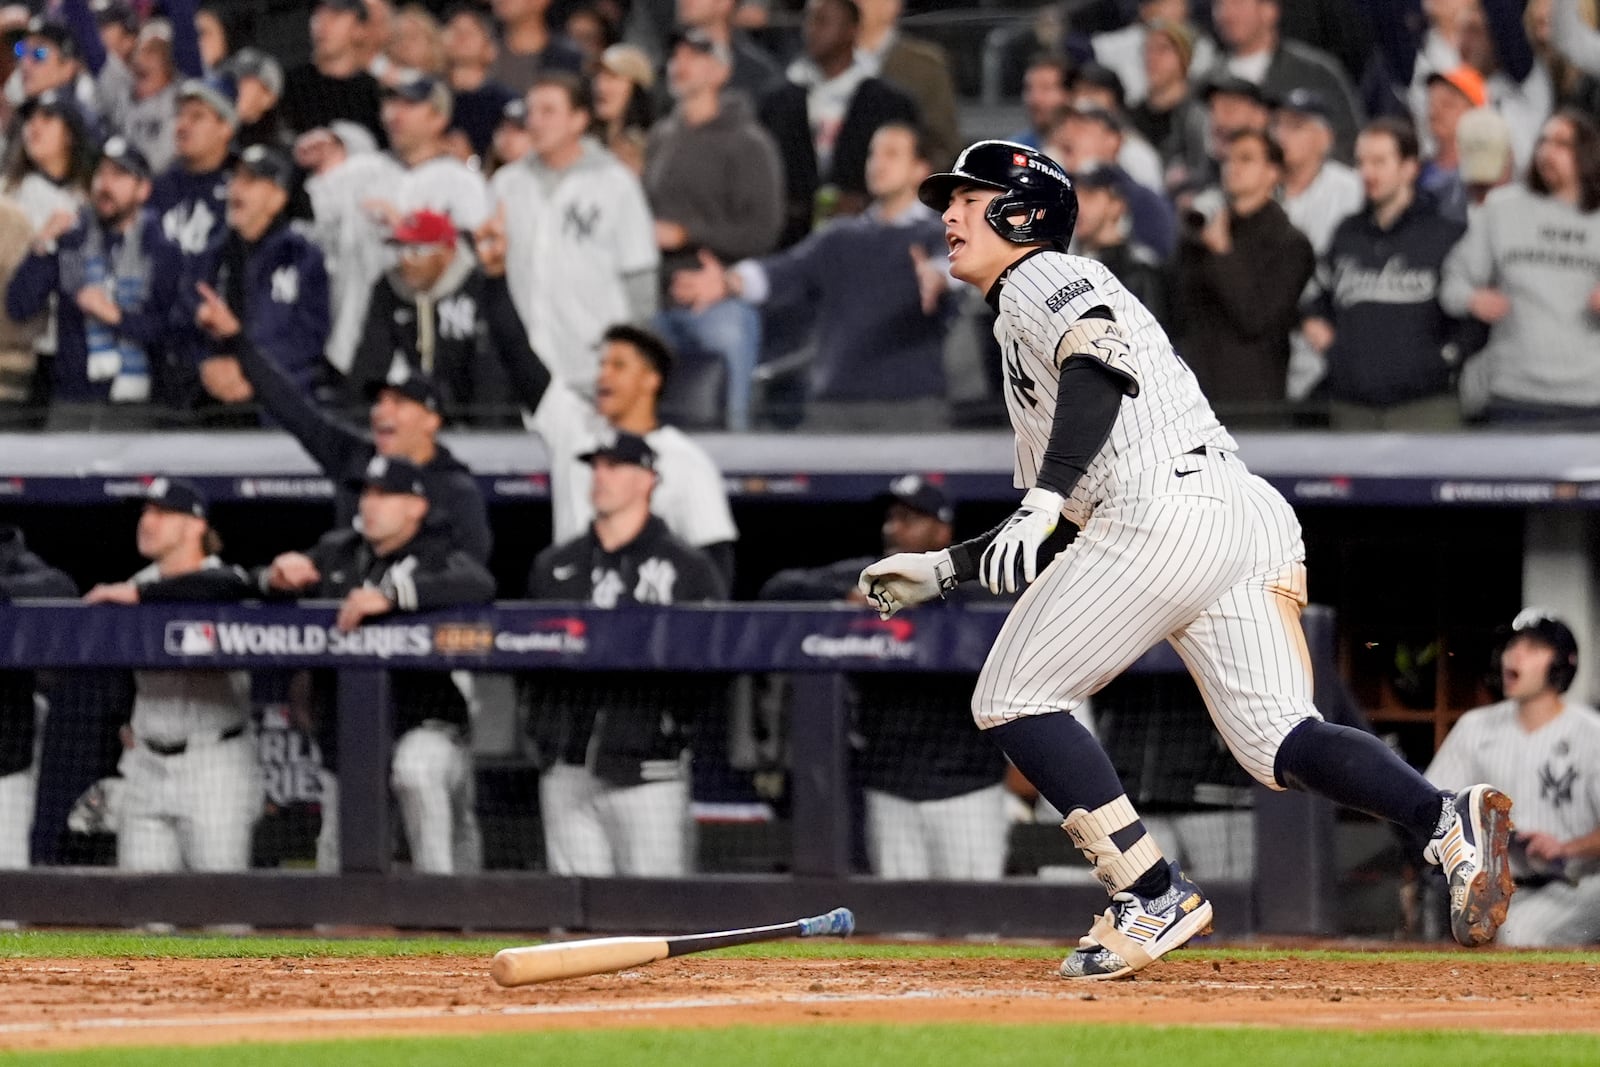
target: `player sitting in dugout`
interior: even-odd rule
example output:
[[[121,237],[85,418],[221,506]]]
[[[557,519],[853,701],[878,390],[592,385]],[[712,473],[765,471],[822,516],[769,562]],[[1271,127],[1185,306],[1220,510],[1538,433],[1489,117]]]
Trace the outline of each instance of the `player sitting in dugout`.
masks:
[[[374,618],[391,614],[491,603],[495,582],[485,567],[465,551],[452,546],[444,529],[426,524],[431,505],[423,471],[404,459],[374,456],[360,483],[360,529],[338,526],[307,552],[280,554],[257,578],[268,595],[341,600],[337,628],[347,632]],[[393,686],[396,742],[392,764],[392,784],[399,804],[415,871],[430,873],[467,873],[481,868],[481,843],[473,807],[473,775],[468,746],[470,693],[464,692],[451,671],[420,670],[405,673]],[[336,676],[332,670],[312,671],[312,698],[317,712],[324,767],[337,769]],[[324,806],[324,835],[335,830]],[[329,851],[326,840],[319,840],[319,855]]]
[[[688,744],[696,720],[720,723],[728,701],[729,678],[702,672],[558,672],[524,677],[531,700],[529,727],[541,758],[540,799],[548,867],[552,873],[588,876],[677,876],[690,869]],[[593,468],[591,499],[595,517],[587,533],[539,553],[529,577],[529,599],[572,602],[608,609],[623,604],[682,604],[725,599],[727,589],[710,555],[683,542],[650,510],[659,459],[645,438],[623,432],[578,457]]]
[[[969,680],[964,674],[871,672],[849,675],[855,709],[856,760],[864,792],[866,844],[873,874],[896,879],[995,880],[1004,874],[1009,832],[1004,781],[1007,763],[1003,753],[971,722]],[[913,473],[893,480],[882,498],[886,511],[881,529],[883,554],[942,551],[953,545],[954,507],[941,489]],[[760,600],[867,602],[857,585],[858,576],[876,557],[854,557],[821,567],[780,571],[760,589]],[[948,590],[947,600],[994,599],[974,583]]]

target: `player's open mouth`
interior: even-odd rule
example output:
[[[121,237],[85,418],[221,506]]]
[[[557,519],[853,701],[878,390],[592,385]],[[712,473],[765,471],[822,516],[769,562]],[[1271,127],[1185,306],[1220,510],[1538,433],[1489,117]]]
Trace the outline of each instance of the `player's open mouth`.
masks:
[[[375,439],[380,440],[387,440],[392,439],[396,431],[396,427],[392,423],[386,422],[378,422],[373,424],[373,434]]]
[[[947,243],[951,257],[954,257],[965,245],[965,240],[953,235],[947,235]]]

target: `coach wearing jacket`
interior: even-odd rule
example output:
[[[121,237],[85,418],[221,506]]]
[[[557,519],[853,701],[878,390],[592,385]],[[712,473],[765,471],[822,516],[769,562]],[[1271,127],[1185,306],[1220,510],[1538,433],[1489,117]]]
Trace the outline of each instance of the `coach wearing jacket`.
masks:
[[[453,421],[483,424],[515,422],[515,407],[502,363],[492,349],[502,338],[526,348],[527,342],[513,307],[485,292],[488,282],[467,242],[460,240],[450,216],[424,209],[404,218],[395,228],[390,242],[398,249],[398,260],[376,283],[369,298],[366,322],[348,376],[349,391],[357,397],[370,396],[399,364],[432,380],[439,390],[442,414]],[[489,315],[510,315],[506,322],[490,324]]]
[[[401,458],[372,457],[360,481],[360,529],[338,526],[307,552],[280,554],[260,577],[260,585],[270,594],[341,600],[336,626],[347,632],[378,616],[492,602],[495,581],[482,564],[451,544],[443,532],[424,523],[431,504],[421,469]],[[407,671],[394,687],[395,743],[391,779],[406,830],[414,869],[426,873],[475,872],[481,865],[481,842],[473,806],[473,771],[467,743],[469,724],[467,697],[448,671]],[[324,768],[337,768],[334,702],[336,675],[332,670],[313,672],[313,698],[318,709]],[[324,835],[334,829],[324,806]]]
[[[726,706],[727,680],[700,674],[640,672],[560,672],[559,679],[543,675],[528,679],[533,705],[528,725],[541,757],[540,801],[548,866],[552,873],[588,876],[676,876],[689,870],[687,745],[694,720]],[[622,432],[600,442],[581,458],[593,467],[592,498],[596,518],[585,535],[539,553],[528,580],[530,599],[581,603],[598,608],[702,602],[725,598],[727,588],[709,556],[678,539],[650,509],[650,495],[657,481],[655,453],[642,437]]]
[[[254,414],[239,407],[253,399],[252,387],[242,372],[238,358],[239,334],[234,323],[242,323],[242,333],[268,358],[276,362],[308,397],[325,382],[323,350],[330,332],[329,283],[322,252],[299,224],[291,223],[286,210],[293,181],[293,163],[279,150],[256,144],[242,152],[228,185],[227,231],[219,246],[199,257],[196,279],[220,295],[231,317],[222,319],[198,288],[181,293],[195,327],[189,338],[194,360],[213,417],[232,423],[254,424]]]

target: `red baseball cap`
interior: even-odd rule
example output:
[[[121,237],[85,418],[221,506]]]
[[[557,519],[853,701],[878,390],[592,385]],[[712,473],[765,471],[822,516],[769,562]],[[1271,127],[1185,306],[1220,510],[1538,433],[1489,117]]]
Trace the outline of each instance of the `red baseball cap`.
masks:
[[[392,239],[395,243],[411,245],[455,245],[458,237],[457,230],[449,215],[423,209],[406,216],[393,228]]]

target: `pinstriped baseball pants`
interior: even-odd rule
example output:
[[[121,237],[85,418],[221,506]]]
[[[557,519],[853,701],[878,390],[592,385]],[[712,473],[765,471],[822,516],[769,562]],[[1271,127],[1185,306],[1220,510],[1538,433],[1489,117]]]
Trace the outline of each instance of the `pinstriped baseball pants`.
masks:
[[[1312,669],[1299,615],[1306,601],[1304,551],[1298,522],[1285,499],[1231,454],[1209,449],[1205,454],[1180,456],[1142,471],[1100,505],[1079,537],[1056,557],[1014,606],[979,676],[972,703],[975,722],[984,729],[1022,717],[1076,709],[1161,639],[1169,640],[1192,673],[1215,724],[1236,759],[1255,779],[1275,789],[1274,758],[1285,735],[1304,718],[1320,718],[1312,703]]]

